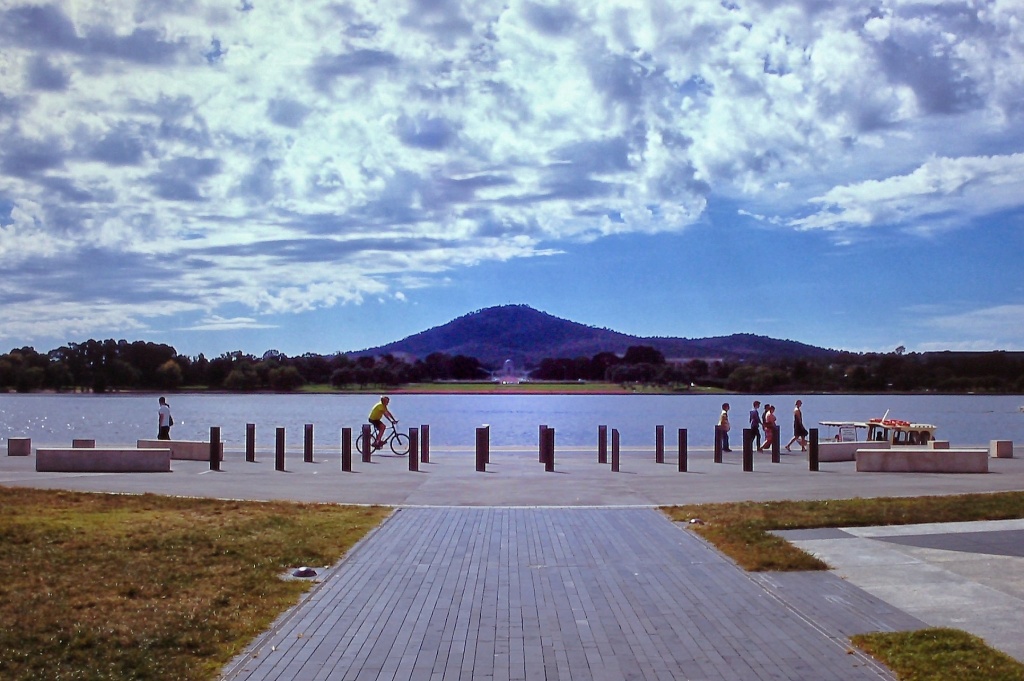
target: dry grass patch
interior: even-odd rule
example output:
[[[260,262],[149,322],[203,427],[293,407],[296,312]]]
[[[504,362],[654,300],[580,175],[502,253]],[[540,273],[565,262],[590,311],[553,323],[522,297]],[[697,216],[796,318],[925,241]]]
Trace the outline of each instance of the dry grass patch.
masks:
[[[35,679],[209,679],[309,587],[308,583],[281,581],[279,573],[298,565],[322,566],[332,564],[390,512],[386,508],[282,503],[237,502],[145,496],[103,495],[0,487],[0,622],[0,678],[11,681]]]
[[[663,509],[673,520],[685,522],[697,517],[703,524],[691,524],[692,528],[745,569],[752,571],[820,570],[827,569],[827,565],[772,534],[770,530],[908,524],[1024,518],[1024,492],[905,498],[887,498],[814,501],[748,502],[710,504],[667,507]]]

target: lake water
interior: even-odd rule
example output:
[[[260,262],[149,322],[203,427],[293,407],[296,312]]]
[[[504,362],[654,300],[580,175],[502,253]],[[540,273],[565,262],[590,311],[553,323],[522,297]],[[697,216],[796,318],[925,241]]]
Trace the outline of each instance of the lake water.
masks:
[[[691,447],[710,447],[721,402],[730,401],[736,442],[754,398],[778,405],[777,413],[785,442],[792,434],[792,407],[798,396],[778,395],[761,398],[745,395],[396,395],[390,405],[403,430],[429,423],[431,446],[473,446],[476,426],[490,424],[492,446],[535,445],[539,424],[555,427],[558,446],[594,446],[598,424],[619,429],[622,447],[653,445],[655,425],[665,425],[667,448],[673,445],[677,428],[687,428]],[[302,449],[304,424],[313,423],[317,448],[338,446],[340,427],[352,427],[357,434],[376,398],[369,395],[242,395],[169,393],[175,424],[172,430],[174,439],[207,440],[211,426],[219,426],[226,448],[244,448],[246,423],[257,424],[257,448],[271,451],[276,427],[286,427],[288,449]],[[0,441],[12,437],[32,437],[33,445],[69,446],[73,438],[95,439],[100,444],[134,444],[135,440],[155,438],[157,429],[157,394],[106,395],[0,394]],[[962,445],[987,444],[992,438],[1024,442],[1024,396],[846,395],[803,395],[805,423],[814,428],[821,420],[865,420],[889,412],[891,418],[936,424],[938,437]],[[833,431],[821,427],[822,439]]]

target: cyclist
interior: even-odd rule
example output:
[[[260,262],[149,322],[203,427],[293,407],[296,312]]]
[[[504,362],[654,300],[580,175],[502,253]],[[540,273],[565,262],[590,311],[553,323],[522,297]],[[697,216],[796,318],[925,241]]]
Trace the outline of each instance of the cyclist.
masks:
[[[374,445],[374,449],[380,449],[383,445],[382,437],[385,432],[386,428],[383,422],[383,417],[387,417],[393,424],[397,424],[397,420],[391,413],[388,408],[390,400],[388,396],[382,396],[377,404],[370,411],[368,421],[376,428],[376,440]]]

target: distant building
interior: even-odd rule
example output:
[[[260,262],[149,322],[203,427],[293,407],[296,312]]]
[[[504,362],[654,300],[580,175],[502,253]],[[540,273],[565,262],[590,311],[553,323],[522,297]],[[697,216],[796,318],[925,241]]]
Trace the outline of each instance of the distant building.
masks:
[[[495,377],[496,380],[502,384],[518,384],[521,380],[520,376],[516,370],[514,363],[512,359],[507,359]]]

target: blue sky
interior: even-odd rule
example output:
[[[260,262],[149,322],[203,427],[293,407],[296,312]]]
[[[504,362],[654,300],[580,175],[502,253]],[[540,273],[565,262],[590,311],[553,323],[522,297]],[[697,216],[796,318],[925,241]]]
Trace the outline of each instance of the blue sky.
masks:
[[[83,0],[43,3],[8,0],[0,9],[0,349],[32,345],[41,350],[97,337],[169,343],[183,354],[343,352],[384,344],[488,306],[518,302],[575,321],[642,336],[700,337],[752,333],[853,351],[1024,349],[1024,5],[1018,2],[760,0],[756,2],[357,0],[347,2]]]

